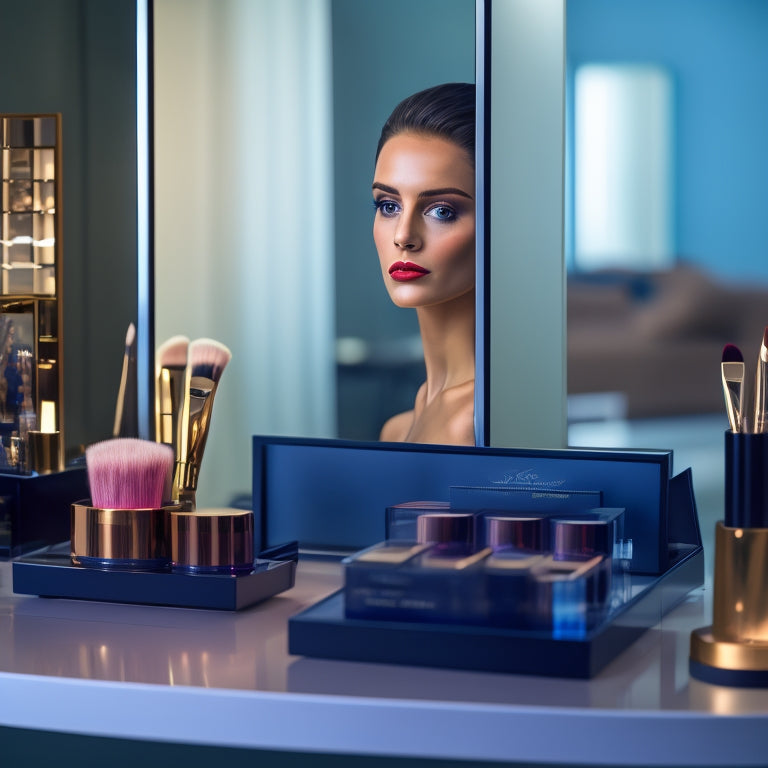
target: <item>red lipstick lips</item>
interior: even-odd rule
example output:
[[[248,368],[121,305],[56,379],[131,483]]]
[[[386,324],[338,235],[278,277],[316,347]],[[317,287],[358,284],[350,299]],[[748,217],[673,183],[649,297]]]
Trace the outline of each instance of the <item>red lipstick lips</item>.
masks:
[[[414,263],[398,261],[391,265],[389,269],[390,276],[395,280],[401,282],[405,282],[423,277],[430,273],[428,270]]]

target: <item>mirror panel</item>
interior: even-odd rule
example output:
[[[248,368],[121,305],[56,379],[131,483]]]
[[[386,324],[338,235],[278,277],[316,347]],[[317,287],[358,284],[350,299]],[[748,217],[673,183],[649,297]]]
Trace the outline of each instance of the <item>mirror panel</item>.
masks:
[[[372,234],[371,182],[375,149],[381,126],[395,104],[407,95],[437,82],[474,79],[474,1],[397,0],[382,15],[380,3],[353,0],[290,2],[155,0],[156,342],[177,334],[216,337],[234,352],[216,404],[198,495],[201,504],[222,505],[250,488],[251,435],[265,433],[375,440],[386,417],[410,407],[421,377],[416,316],[392,305],[383,286]]]
[[[137,252],[136,247],[137,188],[136,175],[136,3],[132,0],[104,3],[99,0],[38,0],[34,4],[0,0],[3,35],[0,57],[1,71],[14,74],[0,79],[0,103],[4,112],[35,114],[62,113],[63,180],[63,227],[61,257],[63,279],[64,441],[70,458],[84,445],[111,435],[128,323],[136,321]]]

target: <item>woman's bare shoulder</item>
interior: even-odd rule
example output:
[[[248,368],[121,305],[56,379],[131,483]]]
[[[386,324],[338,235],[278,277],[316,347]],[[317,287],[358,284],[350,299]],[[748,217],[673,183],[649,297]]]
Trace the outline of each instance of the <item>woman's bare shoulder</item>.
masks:
[[[413,424],[414,414],[412,410],[397,414],[387,420],[381,430],[379,440],[386,442],[401,442],[405,441]]]

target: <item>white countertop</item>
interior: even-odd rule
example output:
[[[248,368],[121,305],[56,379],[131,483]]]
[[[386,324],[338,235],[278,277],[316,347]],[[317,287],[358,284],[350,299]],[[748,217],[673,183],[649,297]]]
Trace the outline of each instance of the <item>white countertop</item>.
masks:
[[[287,654],[287,618],[340,586],[341,574],[337,563],[301,561],[295,588],[262,604],[237,613],[52,599],[12,595],[11,562],[0,563],[0,725],[106,736],[279,750],[582,764],[671,765],[764,765],[768,757],[768,691],[719,688],[688,677],[689,631],[709,622],[710,590],[701,587],[591,681],[367,664],[294,657]]]

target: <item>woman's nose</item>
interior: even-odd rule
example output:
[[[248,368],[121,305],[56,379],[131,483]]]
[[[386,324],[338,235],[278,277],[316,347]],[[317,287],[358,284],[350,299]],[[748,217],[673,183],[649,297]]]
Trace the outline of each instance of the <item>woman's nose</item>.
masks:
[[[404,213],[399,217],[396,229],[394,235],[394,244],[399,248],[410,251],[417,250],[422,246],[422,241],[415,215],[408,215]]]

